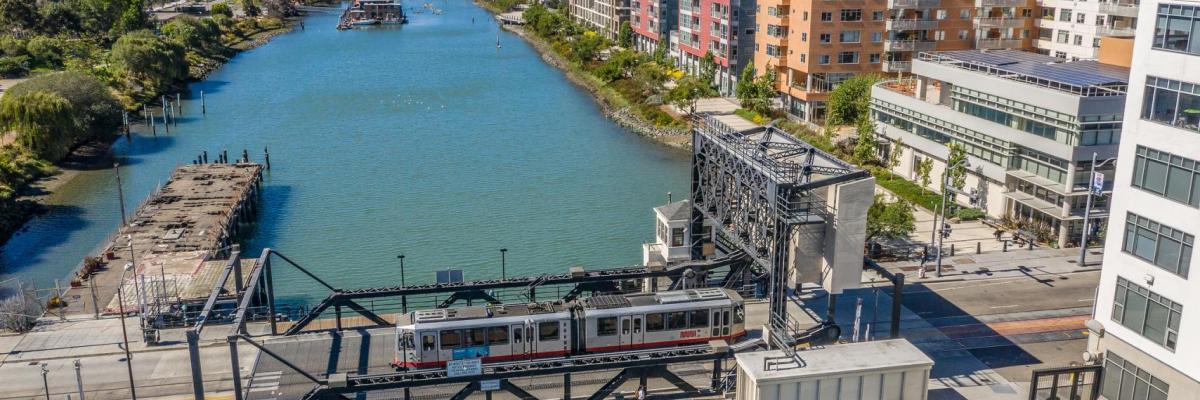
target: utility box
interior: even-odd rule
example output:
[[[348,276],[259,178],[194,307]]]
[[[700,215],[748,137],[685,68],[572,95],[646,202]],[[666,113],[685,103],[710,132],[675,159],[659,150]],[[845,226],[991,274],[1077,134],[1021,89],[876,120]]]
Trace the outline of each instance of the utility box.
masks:
[[[784,399],[843,400],[927,400],[928,381],[933,361],[905,339],[888,340],[834,345],[797,351],[795,357],[791,357],[778,350],[736,354],[737,368],[736,400],[777,400]]]

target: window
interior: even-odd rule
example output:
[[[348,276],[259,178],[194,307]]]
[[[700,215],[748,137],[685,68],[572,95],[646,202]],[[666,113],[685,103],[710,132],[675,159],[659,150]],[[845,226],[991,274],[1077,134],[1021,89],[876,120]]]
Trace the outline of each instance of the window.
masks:
[[[520,328],[517,328],[512,331],[513,335],[513,339],[514,343],[522,343],[522,331],[524,331]]]
[[[803,21],[808,21],[809,17],[809,13],[808,11],[804,11],[802,15],[803,19]]]
[[[1142,118],[1148,120],[1195,132],[1200,132],[1200,84],[1196,84],[1155,77],[1147,76],[1147,84],[1143,99]]]
[[[641,333],[642,329],[642,318],[638,317],[634,317],[633,320],[633,331],[636,335],[636,333]]]
[[[1060,30],[1059,32],[1058,30],[1058,35],[1057,42],[1060,43],[1068,43],[1070,35],[1070,32],[1066,30]],[[1064,57],[1060,57],[1058,58],[1062,58]]]
[[[830,56],[828,55],[823,54],[818,56],[818,64],[825,65],[830,63]]]
[[[878,43],[882,42],[883,38],[882,32],[871,32],[871,42],[874,43]]]
[[[801,53],[800,56],[800,61],[801,63],[805,63],[806,61],[806,53]]]
[[[1074,38],[1073,44],[1077,46],[1078,46],[1082,45],[1083,39],[1082,35],[1075,35]]]
[[[947,11],[943,9],[938,9],[940,10],[936,10],[935,17],[938,20],[943,20],[947,18]]]
[[[842,9],[840,13],[841,21],[851,22],[854,21],[862,21],[862,9]]]
[[[661,331],[665,328],[665,323],[664,314],[660,313],[655,313],[653,314],[646,314],[646,329],[648,332]]]
[[[819,42],[822,43],[830,43],[831,41],[831,34],[829,33],[820,33],[819,36]]]
[[[484,345],[487,343],[486,328],[479,328],[465,329],[464,332],[466,340],[465,346],[473,346]]]
[[[968,37],[969,31],[967,30],[960,30],[958,33],[958,39],[961,40],[966,40]]]
[[[685,329],[687,326],[686,320],[687,312],[683,311],[676,312],[667,313],[667,330],[674,330]]]
[[[939,30],[934,32],[934,36],[935,40],[942,41],[940,40],[945,40],[945,31]]]
[[[966,20],[971,18],[971,13],[970,9],[966,8],[964,8],[960,10],[960,19]]]
[[[872,20],[876,21],[880,21],[884,20],[884,12],[882,11],[874,11],[872,14]]]
[[[617,317],[606,317],[604,318],[597,318],[597,336],[608,336],[615,335],[617,330]]]
[[[622,331],[622,335],[630,335],[631,323],[630,319],[626,318],[621,321]]]
[[[461,331],[457,330],[445,330],[440,332],[440,337],[441,349],[445,350],[459,347],[461,340]]]
[[[1175,349],[1177,342],[1179,325],[1183,306],[1119,276],[1117,282],[1112,314],[1112,320],[1148,339],[1171,350]]]
[[[869,62],[872,64],[876,64],[881,62],[881,54],[877,53],[873,53],[869,55]]]
[[[1110,400],[1132,400],[1136,399],[1157,400],[1166,400],[1170,385],[1112,352],[1107,351],[1105,357],[1101,395]]]
[[[671,240],[671,247],[679,247],[684,245],[684,228],[671,228],[672,235]]]
[[[821,12],[820,17],[820,21],[823,22],[831,22],[832,20],[832,12]]]
[[[1123,247],[1123,251],[1149,262],[1179,276],[1187,279],[1194,239],[1192,235],[1130,212],[1127,216]]]
[[[1192,159],[1138,145],[1136,151],[1132,186],[1163,196],[1175,201],[1195,207],[1200,207],[1200,163]]]
[[[839,41],[842,43],[859,43],[861,40],[861,32],[857,30],[852,31],[841,31],[839,35]]]
[[[1060,12],[1059,16],[1060,16],[1059,20],[1065,22],[1071,22],[1072,18],[1072,10],[1068,9],[1061,9]]]
[[[708,328],[708,314],[707,310],[695,310],[690,312],[689,328]]]
[[[1153,48],[1158,49],[1196,54],[1200,54],[1200,7],[1186,5],[1161,3],[1158,8],[1156,24],[1152,44]]]
[[[838,60],[839,64],[854,64],[858,63],[859,59],[859,52],[840,52],[838,56]]]
[[[503,345],[508,344],[508,328],[505,326],[497,326],[493,327],[490,327],[488,331],[489,345]]]
[[[435,348],[435,337],[431,334],[427,334],[422,336],[422,351],[433,351]]]
[[[781,53],[778,46],[768,44],[768,45],[765,46],[765,53],[769,56],[776,57],[780,57]]]
[[[1086,21],[1086,14],[1084,13],[1079,13],[1077,14],[1076,15],[1076,23],[1085,23]]]
[[[539,336],[539,340],[544,341],[559,340],[559,323],[555,321],[553,322],[543,322],[538,324]]]

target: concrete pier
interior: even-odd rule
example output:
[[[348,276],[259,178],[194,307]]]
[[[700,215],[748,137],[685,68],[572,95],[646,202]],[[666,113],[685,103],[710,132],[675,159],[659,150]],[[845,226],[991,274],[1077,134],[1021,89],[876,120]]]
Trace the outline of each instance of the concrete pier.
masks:
[[[83,280],[82,286],[73,288],[62,297],[68,302],[65,314],[91,314],[97,312],[96,303],[100,303],[99,314],[109,314],[118,312],[117,288],[122,286],[125,312],[137,312],[144,302],[148,311],[164,310],[185,295],[194,277],[203,276],[209,261],[227,256],[231,244],[235,243],[244,223],[252,222],[257,212],[257,199],[261,189],[261,165],[253,163],[187,165],[178,167],[165,185],[152,194],[132,215],[127,226],[120,227],[94,257],[98,257],[102,265],[95,273]],[[122,273],[128,264],[129,269],[121,281]]]

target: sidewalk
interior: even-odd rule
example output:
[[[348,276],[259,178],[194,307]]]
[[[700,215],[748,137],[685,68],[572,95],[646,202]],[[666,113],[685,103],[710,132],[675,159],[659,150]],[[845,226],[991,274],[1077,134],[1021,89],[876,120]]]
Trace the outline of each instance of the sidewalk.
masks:
[[[919,260],[894,261],[877,263],[891,273],[904,273],[907,282],[941,282],[1019,277],[1056,276],[1075,273],[1100,270],[1101,265],[1097,262],[1100,256],[1089,254],[1091,258],[1086,266],[1081,267],[1076,264],[1079,249],[1059,249],[1035,248],[1034,250],[1022,249],[1011,249],[1007,252],[997,251],[974,254],[973,250],[967,254],[959,253],[955,256],[945,255],[942,262],[943,277],[937,277],[935,271],[936,261],[930,260],[926,262],[927,277],[922,279],[918,277],[920,266]],[[863,282],[877,282],[883,280],[873,271],[864,269]]]

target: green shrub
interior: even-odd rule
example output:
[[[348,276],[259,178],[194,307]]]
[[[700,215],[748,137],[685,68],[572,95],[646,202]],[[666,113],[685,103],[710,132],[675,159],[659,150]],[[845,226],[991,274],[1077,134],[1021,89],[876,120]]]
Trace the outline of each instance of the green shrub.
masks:
[[[876,180],[876,184],[890,191],[897,196],[905,200],[931,211],[940,208],[941,198],[937,193],[921,187],[915,183],[905,179],[881,168],[873,168],[871,171]]]
[[[959,208],[955,213],[955,217],[963,221],[969,221],[981,219],[985,217],[986,213],[980,209],[974,208]]]
[[[62,66],[64,47],[61,39],[42,36],[36,36],[28,41],[26,48],[34,64],[51,68],[56,68]]]
[[[29,57],[22,55],[20,56],[6,56],[0,57],[0,76],[7,78],[15,78],[27,75],[29,71]]]
[[[68,71],[39,75],[16,85],[9,89],[6,95],[19,95],[25,93],[42,91],[56,94],[69,102],[76,125],[84,131],[72,139],[79,141],[108,134],[116,130],[121,122],[121,111],[120,106],[107,87],[96,78],[82,72]]]
[[[212,4],[211,9],[211,14],[214,16],[223,16],[228,18],[232,18],[233,14],[232,10],[228,4],[224,2],[220,2]]]

